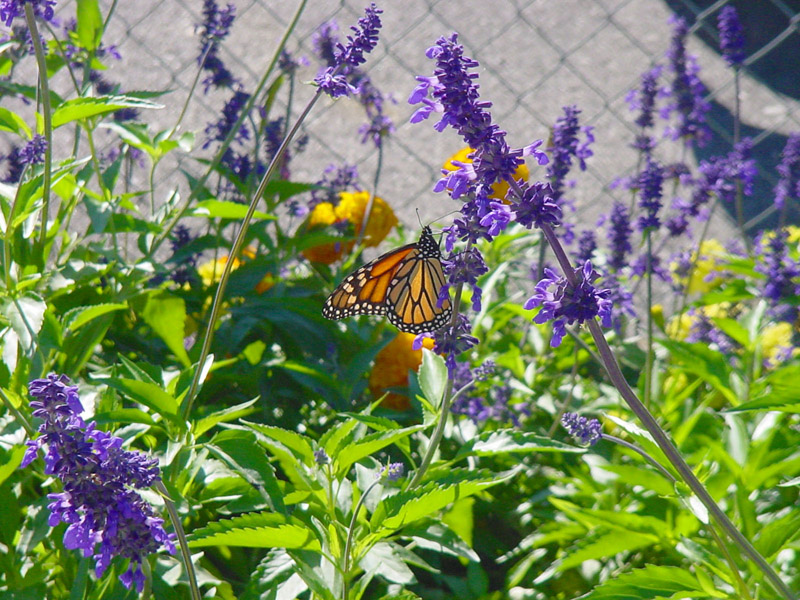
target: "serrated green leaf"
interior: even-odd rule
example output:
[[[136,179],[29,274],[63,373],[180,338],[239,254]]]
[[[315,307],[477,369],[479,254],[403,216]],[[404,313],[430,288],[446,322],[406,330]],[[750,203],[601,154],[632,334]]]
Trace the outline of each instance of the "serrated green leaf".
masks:
[[[272,426],[249,422],[244,422],[244,425],[264,435],[265,437],[278,442],[287,449],[291,450],[295,457],[299,459],[305,464],[309,466],[314,464],[313,450],[309,439],[302,435],[296,432]]]
[[[251,431],[235,430],[229,430],[221,433],[208,446],[213,453],[226,462],[251,485],[265,495],[269,502],[270,508],[281,513],[286,512],[281,491],[276,478],[274,468],[256,440],[255,436]]]
[[[436,481],[432,481],[420,487],[403,491],[384,500],[372,515],[371,524],[374,530],[396,530],[413,522],[438,512],[456,500],[470,496],[482,490],[500,483],[514,476],[515,470],[499,473],[491,473],[487,471],[469,471],[465,469],[451,469],[445,474],[438,475]]]
[[[347,445],[334,455],[335,459],[336,470],[339,475],[344,475],[354,463],[361,459],[371,455],[384,448],[425,428],[424,424],[383,432],[377,432],[366,436],[359,440]]]
[[[474,455],[481,456],[488,456],[509,453],[544,452],[561,452],[584,453],[585,449],[561,443],[551,438],[537,435],[515,429],[508,429],[504,430],[488,431],[482,433],[462,446],[456,455],[455,460]]]
[[[251,414],[255,409],[251,408],[258,400],[257,398],[246,402],[217,411],[201,419],[194,424],[193,429],[195,436],[199,438],[210,429],[220,423],[232,421]]]
[[[318,551],[321,547],[312,530],[297,518],[279,513],[263,512],[249,514],[211,523],[193,533],[189,542],[190,548],[197,548],[217,546],[229,546],[259,548],[276,548],[301,549]]]
[[[213,199],[208,199],[197,203],[190,213],[190,216],[212,218],[233,219],[240,220],[244,218],[248,210],[248,206],[238,203]],[[252,218],[266,220],[274,220],[276,216],[259,211],[255,211]]]
[[[689,570],[677,567],[648,565],[644,568],[631,571],[622,575],[615,579],[606,581],[595,587],[593,591],[580,597],[579,600],[669,600],[676,598],[707,597],[707,593]]]
[[[28,292],[22,296],[15,298],[4,298],[0,304],[0,313],[9,321],[12,328],[16,334],[24,351],[29,351],[32,347],[34,341],[42,326],[47,305],[38,295],[32,292]]]
[[[149,295],[142,316],[144,320],[164,342],[167,346],[186,368],[191,367],[191,362],[184,346],[184,329],[186,317],[186,309],[184,300],[164,290],[160,290]]]
[[[127,309],[129,307],[124,303],[105,303],[88,306],[77,307],[70,310],[65,313],[63,320],[64,329],[74,332],[87,323],[94,319],[110,312]]]

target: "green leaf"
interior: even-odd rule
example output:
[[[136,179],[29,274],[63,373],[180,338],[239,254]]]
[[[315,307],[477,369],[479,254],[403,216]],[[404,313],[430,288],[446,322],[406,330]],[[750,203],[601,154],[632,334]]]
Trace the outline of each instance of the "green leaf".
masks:
[[[423,357],[418,377],[421,388],[425,396],[432,405],[436,407],[440,407],[447,381],[447,368],[444,359],[426,348],[423,348]]]
[[[734,404],[739,403],[736,395],[727,384],[730,378],[731,368],[724,354],[713,350],[703,343],[689,343],[666,339],[659,339],[658,342],[670,351],[672,359],[679,363],[685,371],[692,373],[705,380],[725,396],[728,401]]]
[[[514,470],[498,473],[493,473],[486,470],[470,471],[463,469],[451,469],[444,472],[429,471],[429,477],[434,480],[414,489],[402,491],[382,501],[373,514],[370,523],[374,531],[396,530],[415,521],[437,513],[458,499],[465,498],[502,482],[514,476],[518,471]]]
[[[124,303],[104,303],[88,306],[76,307],[66,312],[63,318],[63,323],[64,329],[73,332],[94,319],[111,312],[128,309],[128,305]]]
[[[565,444],[548,437],[541,436],[515,429],[504,429],[506,430],[485,431],[462,446],[456,455],[455,460],[474,455],[481,456],[489,456],[510,453],[545,452],[561,452],[584,453],[585,449]]]
[[[268,500],[272,510],[282,513],[286,512],[281,491],[276,477],[274,468],[258,443],[255,436],[251,431],[237,430],[229,430],[218,434],[208,446],[210,450],[234,469],[254,488],[261,491]]]
[[[243,204],[227,201],[213,199],[209,199],[197,203],[188,216],[212,218],[233,219],[240,220],[244,218],[248,210],[248,206]],[[256,210],[252,216],[256,219],[265,219],[274,220],[276,216]]]
[[[24,352],[33,349],[34,341],[42,326],[47,305],[37,294],[30,292],[17,298],[4,298],[0,304],[0,313],[8,319],[12,328],[16,334]]]
[[[163,108],[163,106],[152,102],[125,96],[102,96],[99,97],[75,98],[64,102],[53,111],[52,124],[54,128],[76,121],[104,114],[128,107],[143,109],[150,109]]]
[[[220,423],[226,422],[230,422],[250,414],[255,411],[252,407],[259,399],[255,399],[214,412],[196,422],[193,427],[194,436],[198,438],[212,428]]]
[[[594,588],[591,592],[580,597],[579,600],[650,600],[698,597],[707,597],[708,594],[688,569],[677,567],[649,565],[642,569],[636,569],[620,576],[616,579],[608,580]],[[725,598],[725,594],[720,593],[718,597]]]
[[[6,108],[0,106],[0,131],[6,131],[14,133],[31,140],[32,132],[23,118]]]
[[[313,451],[308,438],[296,432],[272,426],[248,422],[244,422],[245,425],[260,433],[266,437],[279,443],[283,446],[288,449],[307,466],[314,465],[314,460]]]
[[[207,526],[195,531],[189,542],[190,548],[197,548],[217,546],[234,546],[238,547],[304,549],[318,551],[321,547],[313,532],[300,520],[291,516],[270,512],[248,514],[224,520],[209,523]]]
[[[641,534],[633,531],[626,532],[624,536],[618,531],[613,531],[589,540],[578,548],[571,551],[558,565],[556,571],[562,572],[582,565],[585,561],[610,558],[621,552],[632,551],[656,545],[660,540],[657,536]]]
[[[78,0],[77,7],[77,21],[76,30],[81,46],[85,49],[91,52],[98,48],[102,38],[103,30],[103,20],[97,0]]]
[[[143,319],[164,342],[167,346],[186,368],[191,367],[191,362],[184,346],[184,331],[186,316],[186,309],[184,299],[171,294],[164,290],[160,290],[149,295],[146,305],[142,312]]]
[[[107,385],[120,392],[134,401],[144,405],[153,410],[165,418],[175,421],[178,414],[178,401],[157,385],[147,382],[124,378],[109,378],[103,380]]]
[[[383,432],[378,432],[370,434],[359,440],[347,445],[338,452],[335,456],[336,471],[338,475],[344,475],[353,463],[378,451],[425,428],[425,425],[419,424],[414,426]]]

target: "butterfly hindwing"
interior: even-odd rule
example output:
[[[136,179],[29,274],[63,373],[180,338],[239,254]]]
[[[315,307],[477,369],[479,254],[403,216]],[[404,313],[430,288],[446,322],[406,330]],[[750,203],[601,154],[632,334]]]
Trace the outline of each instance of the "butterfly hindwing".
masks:
[[[441,307],[437,307],[438,297],[445,282],[440,252],[429,227],[425,227],[418,242],[390,251],[360,268],[345,278],[323,305],[323,316],[335,320],[361,314],[387,315],[389,321],[401,331],[412,333],[419,333],[438,330],[449,321],[452,309],[449,299],[445,299]]]

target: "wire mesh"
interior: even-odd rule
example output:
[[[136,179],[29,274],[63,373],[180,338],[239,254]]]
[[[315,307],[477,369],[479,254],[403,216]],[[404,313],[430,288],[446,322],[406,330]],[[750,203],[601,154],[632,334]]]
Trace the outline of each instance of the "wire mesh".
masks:
[[[442,163],[462,146],[454,133],[437,134],[428,122],[412,125],[407,121],[414,109],[405,102],[419,75],[429,74],[432,66],[423,53],[439,36],[457,32],[469,55],[480,61],[481,96],[493,103],[493,113],[512,145],[521,146],[548,137],[549,128],[567,104],[579,106],[583,124],[595,127],[594,153],[585,172],[576,173],[572,195],[579,208],[577,218],[587,226],[625,192],[610,185],[618,178],[635,172],[638,157],[630,145],[636,130],[625,98],[647,68],[662,61],[670,39],[669,17],[678,13],[692,25],[688,51],[697,55],[712,106],[710,122],[714,135],[711,145],[690,157],[679,147],[674,158],[695,161],[731,148],[734,101],[734,75],[717,50],[716,16],[725,4],[736,5],[747,33],[748,57],[740,77],[743,134],[751,136],[761,173],[755,195],[745,208],[751,225],[772,223],[776,218],[772,205],[777,163],[787,135],[798,130],[800,82],[795,73],[800,62],[797,25],[800,14],[799,2],[784,0],[699,1],[683,0],[496,0],[408,0],[382,3],[384,25],[379,46],[365,65],[377,86],[397,101],[387,109],[398,129],[385,148],[379,194],[397,208],[404,222],[416,224],[415,208],[426,222],[440,217],[458,207],[431,191]],[[172,126],[196,78],[199,43],[195,27],[202,21],[202,0],[141,0],[137,2],[115,2],[104,41],[115,44],[123,59],[111,62],[107,77],[120,83],[124,91],[170,89],[171,93],[159,99],[166,108],[143,115],[154,131]],[[365,118],[356,101],[323,101],[305,124],[310,141],[306,152],[294,161],[294,179],[314,182],[329,163],[356,163],[365,181],[371,181],[377,158],[375,147],[359,141],[358,129]],[[269,60],[297,6],[284,0],[235,0],[237,19],[220,55],[246,89],[252,89]],[[311,64],[301,71],[301,80],[310,81],[316,73],[311,36],[320,24],[335,18],[343,35],[363,12],[363,0],[309,2],[287,47],[290,51],[307,56]],[[182,128],[196,131],[201,144],[207,124],[217,119],[227,94],[212,90],[203,94],[202,89],[193,95]],[[163,198],[174,188],[187,187],[179,170],[200,171],[196,163],[185,160],[164,164],[157,173],[157,196]],[[58,16],[65,22],[74,15],[75,2],[59,2]],[[309,85],[295,91],[300,104],[313,93]],[[104,0],[104,11],[113,5]]]

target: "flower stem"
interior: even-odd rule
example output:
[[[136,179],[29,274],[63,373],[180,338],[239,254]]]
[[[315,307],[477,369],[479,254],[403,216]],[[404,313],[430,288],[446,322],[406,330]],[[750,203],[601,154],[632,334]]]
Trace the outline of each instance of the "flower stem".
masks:
[[[155,488],[162,496],[174,528],[181,552],[189,583],[192,600],[201,600],[201,595],[197,581],[190,550],[188,544],[185,533],[183,529],[180,517],[173,502],[170,498],[169,493],[162,481],[158,480],[153,484]]]
[[[49,213],[52,160],[52,119],[50,99],[50,92],[44,51],[36,23],[32,2],[24,3],[26,20],[34,47],[34,51],[38,67],[44,129],[44,135],[47,142],[45,153],[43,171],[43,189],[42,226],[40,234],[40,242],[43,252],[47,235],[47,225]],[[42,267],[46,261],[46,257],[42,256]]]
[[[212,173],[214,173],[219,165],[225,152],[233,141],[242,124],[248,116],[265,86],[269,77],[278,61],[281,52],[287,42],[289,37],[294,30],[308,0],[301,0],[291,22],[284,33],[270,63],[252,95],[243,108],[236,122],[230,130],[204,174],[200,177],[195,186],[190,192],[184,203],[161,233],[155,239],[149,249],[148,258],[152,258],[178,222],[184,216]]]
[[[201,374],[204,370],[203,366],[209,353],[214,333],[214,329],[222,307],[222,301],[229,277],[243,244],[247,230],[258,203],[287,149],[289,144],[314,105],[322,94],[322,88],[317,88],[314,95],[300,115],[292,128],[287,134],[269,165],[251,201],[246,214],[243,219],[229,254],[229,258],[224,266],[215,295],[200,355],[190,389],[184,401],[182,412],[184,418],[188,418],[198,388]]]
[[[749,541],[736,527],[719,507],[688,465],[663,429],[658,425],[657,421],[629,386],[597,320],[593,319],[586,322],[610,379],[633,412],[648,431],[684,481],[694,493],[720,526],[752,561],[753,560],[779,593],[788,600],[795,600],[796,596]],[[574,286],[577,282],[577,278],[566,254],[552,228],[544,223],[542,230],[556,256],[567,280]]]
[[[342,571],[343,592],[342,597],[343,600],[348,600],[348,580],[350,564],[350,555],[357,516],[367,496],[383,479],[378,478],[366,489],[359,499],[354,509],[348,529],[348,533],[342,558],[343,562]]]

